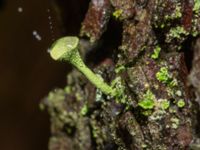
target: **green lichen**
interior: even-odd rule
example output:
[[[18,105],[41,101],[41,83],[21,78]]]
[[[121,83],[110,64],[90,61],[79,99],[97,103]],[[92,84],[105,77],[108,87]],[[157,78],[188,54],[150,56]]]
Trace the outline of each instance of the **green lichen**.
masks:
[[[197,31],[197,28],[196,30],[192,32],[192,36],[195,37],[200,33]]]
[[[92,135],[94,138],[98,138],[99,132],[100,134],[100,130],[96,125],[95,123],[92,127]]]
[[[161,29],[162,27],[162,30],[165,26],[165,24],[163,22],[160,26]]]
[[[143,147],[141,148],[145,148],[144,149],[148,147],[148,146],[149,145],[145,144],[140,145]]]
[[[128,103],[127,102],[127,96],[125,94],[125,86],[123,85],[121,77],[116,77],[111,83],[111,87],[115,89],[115,98],[116,102],[124,104]]]
[[[176,6],[175,13],[175,18],[181,18],[182,16],[181,10],[181,6],[179,5],[180,6]]]
[[[195,24],[192,26],[192,30],[191,33],[193,37],[194,37],[198,36],[200,32],[198,30],[198,23],[199,25],[198,20],[199,16],[197,15],[200,15],[200,13],[196,13],[198,14],[195,14],[196,18],[192,20],[192,24]],[[200,12],[200,9],[199,10]]]
[[[160,46],[156,46],[156,49],[155,47],[154,52],[151,56],[152,59],[157,59],[159,56],[161,50]]]
[[[140,50],[140,51],[144,51],[147,47],[146,45],[143,45]]]
[[[108,84],[104,82],[102,78],[100,78],[87,67],[83,61],[80,55],[78,50],[79,48],[79,41],[78,37],[68,36],[59,39],[52,44],[50,54],[53,59],[56,60],[62,61],[63,60],[67,61],[73,65],[74,66],[88,78],[88,80],[105,94],[108,95],[115,97],[115,89],[112,89]]]
[[[82,93],[76,92],[75,94],[76,100],[80,101],[84,98],[83,97],[81,94]]]
[[[170,113],[177,113],[177,109],[173,107],[170,107],[169,110]]]
[[[96,92],[95,101],[98,102],[102,102],[104,100],[103,96],[103,92],[102,94],[101,90],[97,89]]]
[[[194,0],[194,4],[193,11],[197,14],[200,10],[200,0]]]
[[[72,87],[70,86],[66,86],[64,89],[64,91],[68,94],[70,94],[72,91]]]
[[[153,109],[155,105],[155,101],[154,103],[155,99],[155,95],[149,90],[147,90],[147,91],[143,96],[142,100],[139,101],[138,105],[144,109]]]
[[[170,14],[172,15],[167,15],[165,16],[165,20],[172,20],[177,19],[182,17],[181,8],[181,4],[177,4],[176,9],[175,7],[174,13]]]
[[[176,39],[180,39],[182,35],[188,35],[188,32],[181,26],[176,26],[178,27],[171,28],[169,32],[169,37],[176,38]]]
[[[155,121],[153,122],[158,121],[165,117],[166,113],[166,111],[162,109],[155,109],[153,113],[151,113],[153,114],[149,116],[149,120],[151,121]]]
[[[171,79],[171,76],[169,75],[168,68],[166,67],[161,67],[160,69],[156,74],[156,76],[157,80],[163,83],[167,83],[166,84],[170,83]]]
[[[173,116],[170,120],[172,124],[171,123],[171,128],[176,129],[177,129],[180,123],[180,120],[178,118],[174,117]]]
[[[182,92],[179,90],[177,90],[175,94],[180,97],[181,95],[182,97]]]
[[[163,110],[164,110],[168,109],[170,105],[170,101],[166,100],[168,99],[164,99],[162,100],[160,105]]]
[[[56,104],[57,103],[64,101],[65,97],[64,95],[64,91],[60,89],[56,89],[55,91],[49,93],[47,98],[49,102]]]
[[[152,110],[149,109],[147,110],[142,111],[142,113],[143,115],[148,117],[149,116],[152,114]]]
[[[113,16],[117,19],[120,17],[123,11],[124,10],[119,9],[113,12]]]
[[[168,96],[172,96],[173,98],[174,94],[174,89],[170,88],[172,87],[168,87],[167,86],[166,91],[168,95]]]
[[[185,101],[183,99],[179,99],[181,100],[178,100],[177,105],[180,109],[181,108],[185,106]]]
[[[88,106],[85,104],[84,104],[80,112],[82,114],[80,115],[84,115],[83,116],[87,114],[89,110]]]
[[[177,79],[170,79],[168,85],[171,89],[172,88],[178,86],[178,82]],[[171,80],[171,81],[170,82],[170,80]]]
[[[46,106],[42,103],[39,104],[39,109],[42,111],[44,111],[45,107]]]
[[[125,70],[126,69],[125,66],[121,65],[117,66],[115,69],[115,73],[119,73]]]

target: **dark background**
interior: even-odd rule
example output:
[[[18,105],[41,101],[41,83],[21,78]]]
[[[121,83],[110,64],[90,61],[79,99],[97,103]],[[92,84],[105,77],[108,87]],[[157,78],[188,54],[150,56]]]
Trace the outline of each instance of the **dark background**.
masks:
[[[64,35],[77,35],[79,32],[80,26],[88,6],[88,0],[59,0],[55,1],[49,0],[0,0],[0,150],[46,150],[48,146],[48,139],[50,135],[50,130],[49,117],[46,111],[40,111],[39,106],[41,99],[47,95],[49,91],[57,87],[64,87],[68,69],[65,64],[54,62],[49,56],[47,50],[53,40]],[[43,40],[38,41],[33,34],[35,29]],[[17,11],[22,8],[22,12]],[[49,8],[51,12],[47,12]],[[52,31],[50,25],[52,23]]]

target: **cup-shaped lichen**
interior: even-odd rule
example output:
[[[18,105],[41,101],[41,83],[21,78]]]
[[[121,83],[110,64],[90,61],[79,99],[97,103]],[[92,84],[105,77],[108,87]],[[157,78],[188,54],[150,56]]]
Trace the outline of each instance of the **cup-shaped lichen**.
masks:
[[[70,63],[74,66],[85,75],[88,79],[93,84],[105,94],[113,96],[115,96],[115,90],[111,88],[108,84],[104,82],[102,78],[98,76],[94,73],[86,66],[81,57],[79,53],[79,39],[76,37],[72,36],[68,36],[59,39],[53,43],[50,50],[50,54],[53,59],[56,60],[62,61],[62,60],[66,61]]]

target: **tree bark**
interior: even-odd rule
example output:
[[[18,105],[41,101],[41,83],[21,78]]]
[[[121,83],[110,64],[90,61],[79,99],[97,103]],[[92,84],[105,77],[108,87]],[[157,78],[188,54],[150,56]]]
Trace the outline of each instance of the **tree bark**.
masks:
[[[82,55],[89,66],[96,74],[101,75],[107,83],[111,84],[112,81],[116,81],[115,88],[123,90],[122,97],[126,99],[120,99],[112,98],[103,94],[100,90],[95,88],[82,74],[75,70],[68,74],[66,89],[57,89],[49,93],[49,96],[44,100],[42,105],[48,108],[51,119],[51,128],[52,136],[49,143],[49,150],[112,150],[116,149],[131,150],[185,150],[198,148],[199,129],[197,130],[199,109],[198,105],[200,94],[200,60],[199,46],[200,20],[200,7],[197,1],[187,0],[92,0],[91,1],[80,31],[80,37],[89,40],[81,40],[80,45]],[[194,51],[193,67],[189,65],[192,59],[187,60],[192,56],[192,51]],[[188,70],[191,71],[188,81]]]

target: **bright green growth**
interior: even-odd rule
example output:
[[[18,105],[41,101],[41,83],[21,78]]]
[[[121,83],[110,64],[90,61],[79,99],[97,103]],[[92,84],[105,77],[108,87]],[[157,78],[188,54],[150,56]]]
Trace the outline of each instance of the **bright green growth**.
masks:
[[[113,16],[117,19],[120,17],[123,11],[120,9],[116,10],[114,13],[113,11]]]
[[[85,104],[82,108],[80,112],[82,114],[80,115],[84,115],[83,116],[87,114],[89,110],[87,105]]]
[[[170,104],[170,103],[167,99],[163,99],[165,100],[161,101],[161,108],[165,110],[169,108]]]
[[[174,38],[180,39],[181,37],[181,35],[187,35],[188,34],[184,28],[180,26],[178,26],[174,28],[171,28],[170,32],[169,30],[169,35]]]
[[[52,44],[50,54],[53,59],[56,60],[62,61],[63,60],[67,61],[73,65],[87,77],[91,82],[92,83],[105,94],[113,96],[115,96],[115,90],[111,88],[108,84],[104,82],[102,78],[99,77],[95,74],[86,66],[82,60],[78,50],[79,46],[79,39],[76,37],[72,36],[68,36],[59,39]]]
[[[155,105],[154,100],[155,100],[155,96],[149,89],[144,95],[142,100],[137,104],[144,109],[153,109]]]
[[[170,83],[171,78],[169,74],[168,69],[167,67],[161,67],[159,71],[159,72],[156,73],[156,76],[157,80],[158,80],[163,83]]]
[[[193,10],[196,14],[197,13],[200,11],[200,0],[194,0],[194,6]]]
[[[181,108],[185,106],[185,101],[182,99],[181,99],[177,102],[177,106],[180,108]]]
[[[151,56],[152,59],[157,59],[159,56],[161,49],[159,46],[155,46],[157,47],[154,49],[154,52]]]
[[[77,37],[64,37],[59,39],[53,43],[50,49],[51,50],[50,53],[51,57],[55,60],[66,60],[71,62],[72,61],[77,61],[74,59],[79,59],[77,55],[78,51],[76,49],[78,48],[79,40]]]

